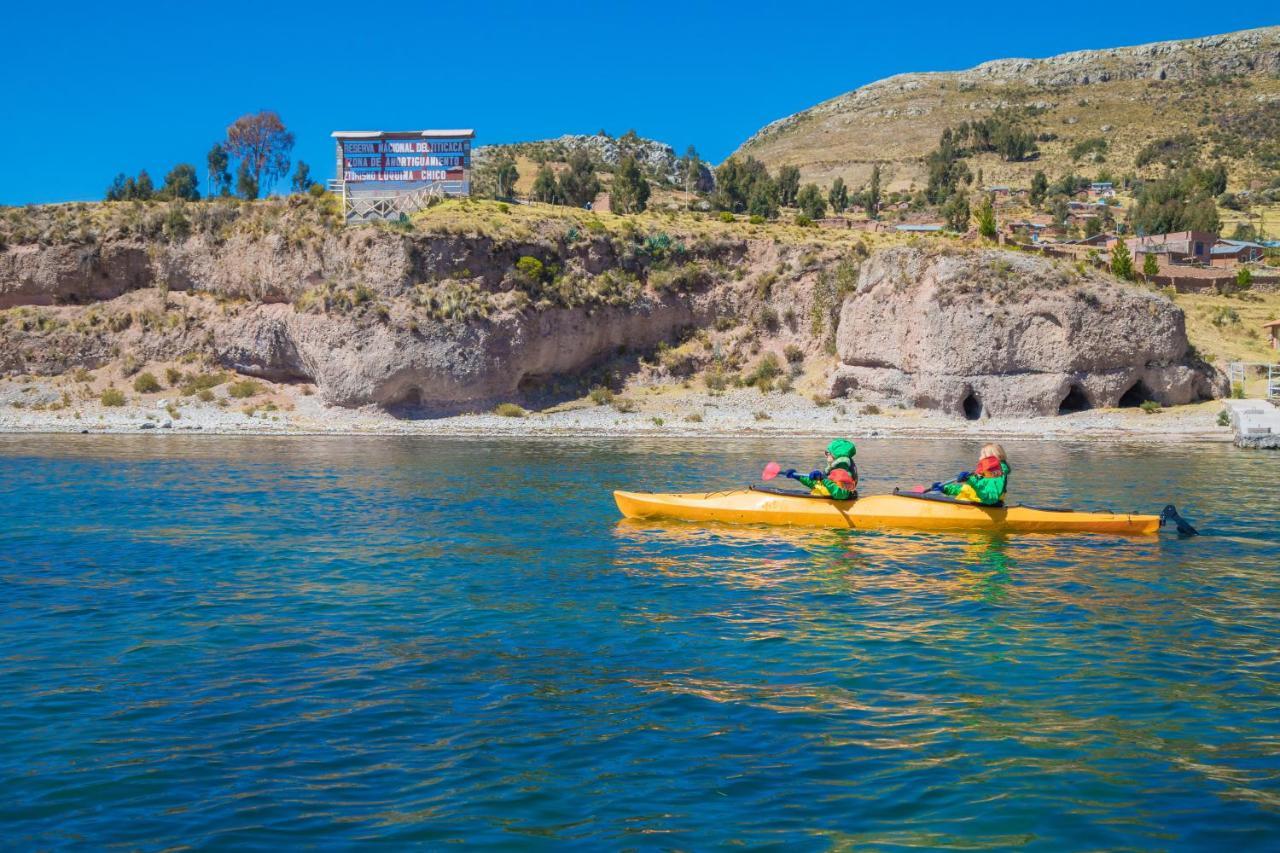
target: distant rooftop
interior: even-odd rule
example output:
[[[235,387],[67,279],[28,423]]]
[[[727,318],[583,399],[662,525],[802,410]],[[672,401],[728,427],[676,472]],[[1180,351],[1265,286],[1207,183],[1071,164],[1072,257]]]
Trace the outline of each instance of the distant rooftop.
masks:
[[[939,224],[900,224],[896,226],[896,231],[911,232],[936,232],[943,230],[943,225]]]
[[[474,138],[475,134],[474,129],[427,129],[425,130],[402,130],[384,131],[380,130],[364,131],[335,131],[331,133],[331,137],[356,139],[367,138],[377,138],[385,136],[417,136],[425,138]]]

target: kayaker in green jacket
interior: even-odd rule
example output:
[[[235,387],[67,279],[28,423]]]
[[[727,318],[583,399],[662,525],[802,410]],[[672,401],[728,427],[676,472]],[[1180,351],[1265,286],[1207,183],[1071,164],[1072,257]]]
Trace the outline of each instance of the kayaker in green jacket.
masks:
[[[856,497],[858,474],[853,458],[856,453],[856,448],[853,442],[843,439],[835,439],[829,443],[825,452],[827,466],[825,470],[814,470],[807,476],[798,474],[794,468],[782,472],[786,477],[797,480],[800,484],[811,490],[811,495],[829,497],[839,500],[846,500]]]
[[[980,459],[975,473],[961,472],[953,482],[933,485],[947,495],[961,501],[992,505],[1000,504],[1004,498],[1011,469],[1007,462],[1005,452],[1001,445],[993,443],[983,446],[980,452]]]

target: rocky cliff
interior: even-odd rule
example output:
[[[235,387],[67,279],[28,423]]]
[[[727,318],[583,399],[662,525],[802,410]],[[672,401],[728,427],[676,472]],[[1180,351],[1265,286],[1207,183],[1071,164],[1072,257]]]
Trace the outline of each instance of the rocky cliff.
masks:
[[[871,251],[858,237],[751,229],[692,219],[682,225],[659,217],[601,219],[585,212],[516,211],[493,203],[449,204],[403,226],[338,227],[317,202],[293,202],[220,210],[219,203],[182,207],[87,209],[79,222],[64,210],[5,235],[0,257],[0,375],[52,375],[117,363],[206,362],[275,381],[313,384],[325,402],[346,407],[374,405],[426,414],[468,410],[515,398],[533,403],[580,392],[610,372],[618,382],[640,370],[655,378],[683,380],[704,369],[727,381],[754,371],[771,352],[809,368],[812,380],[834,391],[962,414],[1053,413],[1064,407],[1108,406],[1143,397],[1176,404],[1222,392],[1213,373],[1190,355],[1180,309],[1159,295],[1046,260],[995,250],[897,247]]]
[[[1122,284],[1101,273],[998,250],[924,252],[900,247],[875,254],[862,268],[856,289],[843,303],[837,345],[841,365],[831,378],[835,394],[855,393],[920,408],[941,409],[962,417],[1055,414],[1062,411],[1135,405],[1150,399],[1169,406],[1220,396],[1226,390],[1218,373],[1197,359],[1188,344],[1182,311],[1161,295]]]

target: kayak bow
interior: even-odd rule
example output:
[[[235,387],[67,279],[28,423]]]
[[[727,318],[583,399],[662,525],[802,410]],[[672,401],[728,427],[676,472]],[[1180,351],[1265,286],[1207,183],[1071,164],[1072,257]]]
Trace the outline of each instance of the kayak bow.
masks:
[[[896,495],[875,495],[842,501],[752,488],[722,492],[672,494],[614,491],[614,497],[620,511],[626,518],[666,518],[746,524],[767,524],[856,529],[897,528],[933,531],[964,530],[1006,532],[1155,534],[1161,523],[1158,515],[1100,513],[1015,506],[992,507],[963,502]]]

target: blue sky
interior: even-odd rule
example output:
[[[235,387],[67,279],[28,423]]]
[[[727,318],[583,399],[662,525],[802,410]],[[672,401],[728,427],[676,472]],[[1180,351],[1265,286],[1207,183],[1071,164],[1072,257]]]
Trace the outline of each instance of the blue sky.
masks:
[[[298,139],[294,157],[309,161],[317,178],[333,176],[330,130],[474,126],[479,144],[542,138],[568,132],[637,131],[718,162],[762,124],[882,77],[903,71],[960,69],[994,57],[1029,56],[1195,36],[1280,23],[1280,9],[1271,4],[1213,7],[1172,0],[1155,15],[1147,4],[1072,3],[975,6],[929,0],[871,8],[855,3],[685,3],[359,2],[94,3],[37,1],[5,4],[6,41],[0,52],[0,158],[0,204],[97,199],[116,172],[146,168],[158,180],[176,162],[193,162],[203,177],[205,153],[238,115],[266,108],[277,110]]]

